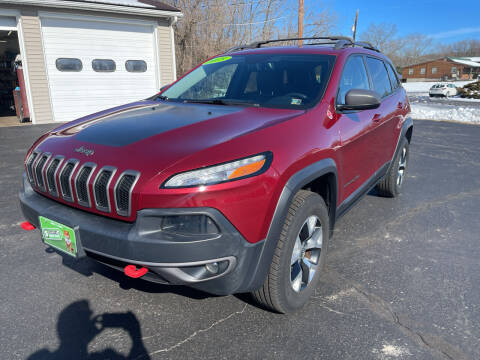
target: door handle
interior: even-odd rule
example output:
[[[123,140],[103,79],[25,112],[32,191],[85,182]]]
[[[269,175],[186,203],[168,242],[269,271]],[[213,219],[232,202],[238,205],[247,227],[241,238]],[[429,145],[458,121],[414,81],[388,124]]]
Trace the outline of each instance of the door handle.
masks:
[[[375,114],[372,119],[373,122],[378,123],[381,119],[381,114]]]

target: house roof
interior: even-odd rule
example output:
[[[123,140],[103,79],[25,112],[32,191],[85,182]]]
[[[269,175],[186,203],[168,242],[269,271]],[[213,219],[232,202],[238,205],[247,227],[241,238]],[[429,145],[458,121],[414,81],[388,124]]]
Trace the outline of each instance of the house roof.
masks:
[[[117,13],[140,15],[158,17],[182,17],[183,15],[180,10],[174,7],[157,0],[44,0],[40,1],[36,0],[0,0],[0,4],[27,5],[39,7],[59,8],[64,9],[99,11]]]
[[[171,11],[181,11],[174,7],[157,0],[62,0],[65,1],[73,1],[89,3],[109,4],[123,6],[127,6],[141,8],[146,8],[162,10]]]
[[[408,65],[409,66],[405,66],[402,68],[411,68],[411,67],[425,64],[433,62],[442,61],[448,60],[453,62],[467,66],[474,67],[480,67],[480,57],[443,57],[443,58],[428,60],[430,61],[425,61]]]
[[[480,67],[480,63],[474,61],[468,60],[464,58],[448,57],[448,59],[456,63],[457,63],[471,67]]]

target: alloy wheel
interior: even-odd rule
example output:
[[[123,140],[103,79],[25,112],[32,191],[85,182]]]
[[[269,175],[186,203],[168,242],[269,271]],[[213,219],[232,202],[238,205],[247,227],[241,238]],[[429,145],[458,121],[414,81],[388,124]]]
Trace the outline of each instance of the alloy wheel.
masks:
[[[398,167],[397,178],[397,185],[400,186],[402,185],[405,175],[407,163],[407,148],[403,147],[399,161]]]
[[[296,239],[291,259],[291,271],[290,282],[292,287],[295,292],[300,292],[308,286],[314,277],[319,265],[323,239],[323,231],[320,220],[317,216],[313,215],[308,217],[300,229]]]

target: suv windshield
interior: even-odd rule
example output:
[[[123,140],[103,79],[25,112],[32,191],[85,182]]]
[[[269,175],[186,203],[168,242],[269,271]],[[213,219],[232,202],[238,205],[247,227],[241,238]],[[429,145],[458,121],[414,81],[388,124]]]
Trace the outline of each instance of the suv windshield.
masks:
[[[187,75],[162,93],[160,98],[171,101],[176,101],[202,103],[209,103],[221,105],[236,105],[240,104],[251,106],[296,109],[304,109],[314,106],[322,97],[329,79],[335,58],[333,55],[310,54],[306,55],[286,54],[252,54],[248,55],[222,56],[208,61]]]

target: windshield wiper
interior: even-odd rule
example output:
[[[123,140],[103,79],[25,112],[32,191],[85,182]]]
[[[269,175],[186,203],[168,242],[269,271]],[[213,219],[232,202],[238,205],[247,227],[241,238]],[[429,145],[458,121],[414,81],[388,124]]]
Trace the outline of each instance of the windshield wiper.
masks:
[[[229,101],[218,99],[206,99],[200,100],[190,99],[188,100],[184,100],[185,103],[196,103],[209,104],[220,105],[229,106],[233,105],[233,106],[237,105],[244,106],[254,106],[258,108],[259,104],[244,102],[236,101]]]

